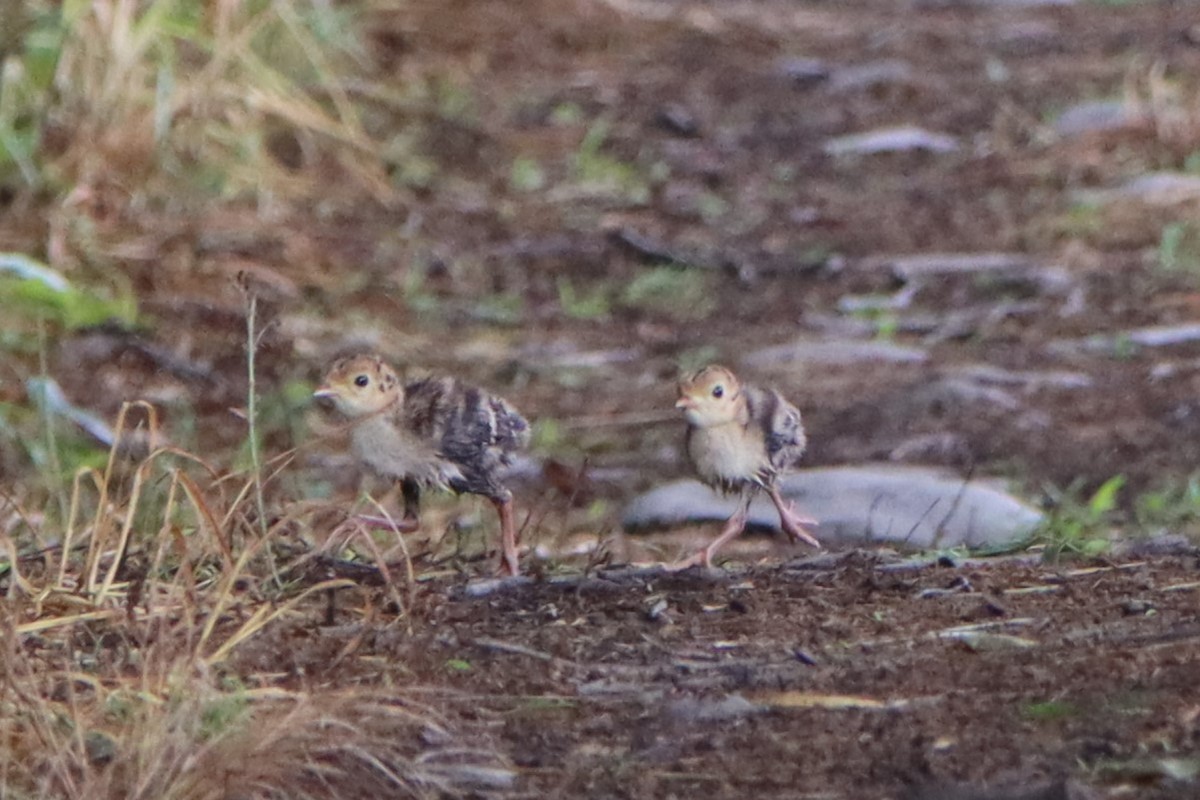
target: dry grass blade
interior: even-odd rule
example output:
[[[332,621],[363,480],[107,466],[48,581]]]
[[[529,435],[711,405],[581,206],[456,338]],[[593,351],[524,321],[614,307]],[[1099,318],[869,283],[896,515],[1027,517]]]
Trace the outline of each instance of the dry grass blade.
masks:
[[[190,502],[206,525],[211,534],[213,541],[217,543],[222,559],[227,570],[233,570],[234,560],[231,543],[226,533],[226,528],[219,524],[211,508],[205,501],[201,491],[192,478],[182,471],[176,470],[174,474],[175,478],[182,486]]]
[[[85,586],[92,592],[97,585],[100,563],[112,524],[116,517],[108,506],[112,489],[114,472],[121,457],[122,445],[126,432],[126,420],[131,409],[140,408],[146,411],[151,443],[158,437],[157,411],[152,404],[144,401],[122,403],[113,433],[113,440],[104,472],[98,487],[99,494],[92,528],[93,534],[89,544],[85,572],[87,576]],[[135,487],[140,489],[140,482],[145,466],[156,455],[152,453],[138,469]],[[136,494],[127,511],[127,524],[131,521],[136,504]]]
[[[303,592],[274,609],[266,605],[259,606],[249,620],[245,622],[216,649],[205,661],[210,667],[224,661],[238,645],[251,638],[272,622],[288,613],[299,605],[312,594],[340,588],[352,588],[357,585],[352,581],[344,579],[336,579],[319,583],[307,588]],[[212,618],[212,623],[216,621],[215,613]]]

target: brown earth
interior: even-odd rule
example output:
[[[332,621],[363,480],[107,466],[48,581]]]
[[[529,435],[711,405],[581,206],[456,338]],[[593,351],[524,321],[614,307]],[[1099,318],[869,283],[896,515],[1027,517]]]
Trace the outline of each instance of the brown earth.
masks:
[[[928,353],[922,364],[761,364],[749,371],[783,386],[807,415],[813,466],[888,459],[924,433],[952,433],[955,446],[918,459],[1011,479],[1028,493],[1127,475],[1126,505],[1138,491],[1187,476],[1200,456],[1200,353],[1195,342],[1161,348],[1129,347],[1121,332],[1196,318],[1196,274],[1159,266],[1164,225],[1193,222],[1197,204],[1087,206],[1071,195],[1155,170],[1183,170],[1200,146],[1200,33],[1188,3],[784,2],[464,1],[407,4],[371,18],[373,69],[414,90],[418,109],[402,119],[382,110],[367,125],[408,135],[393,174],[400,198],[385,203],[333,178],[323,201],[259,216],[234,206],[174,217],[169,210],[105,204],[120,186],[94,186],[88,241],[112,244],[114,266],[137,292],[145,327],[135,334],[94,329],[56,339],[49,369],[75,403],[109,417],[130,397],[154,399],[172,439],[223,468],[237,462],[246,427],[228,409],[244,404],[244,305],[231,277],[246,267],[263,283],[268,330],[259,358],[269,455],[307,441],[315,424],[306,393],[332,354],[366,346],[403,361],[463,373],[500,390],[541,423],[536,456],[565,464],[528,474],[519,499],[535,512],[534,543],[597,542],[616,528],[621,503],[636,491],[685,473],[669,401],[678,365],[717,357],[739,366],[746,353],[806,336],[915,345]],[[376,588],[340,592],[332,619],[310,606],[236,650],[229,674],[305,689],[397,683],[504,753],[518,769],[514,796],[930,798],[1197,797],[1200,744],[1196,555],[1125,557],[1093,564],[1045,565],[1034,559],[897,568],[886,556],[858,552],[829,560],[671,575],[609,567],[585,579],[548,575],[472,598],[464,579],[429,570],[404,615]],[[840,300],[902,289],[884,257],[909,252],[1025,253],[1035,269],[1012,280],[957,276],[923,283],[907,307],[881,314],[839,311]],[[314,496],[349,502],[357,485],[337,447],[308,449],[268,495],[279,506]],[[1013,389],[1002,403],[931,390],[962,365],[1080,373],[1088,385]],[[891,125],[915,125],[955,137],[959,150],[835,158],[822,150],[829,138]],[[1052,120],[1070,104],[1119,97],[1142,112],[1133,123],[1080,135],[1056,135]],[[632,299],[625,290],[663,261],[687,276],[667,293],[702,288],[693,299]],[[1,248],[37,252],[52,231],[41,215],[0,220]],[[541,165],[542,186],[520,189],[512,164],[523,156]],[[1118,337],[1112,352],[1049,346],[1099,334]],[[853,83],[844,68],[883,63],[886,77]],[[953,783],[1009,787],[1010,794],[937,792]],[[582,141],[604,127],[598,158],[581,166]],[[425,521],[434,531],[455,527],[444,502]],[[34,375],[33,356],[5,363],[6,375]],[[0,476],[15,479],[28,464],[6,452]],[[594,310],[571,309],[570,294],[603,300]],[[0,386],[0,401],[22,402],[15,382]],[[1065,270],[1057,284],[1038,277],[1051,264]],[[586,458],[589,481],[572,478]]]
[[[344,592],[326,626],[311,618],[278,628],[241,649],[231,665],[236,675],[273,674],[272,684],[303,690],[380,682],[420,687],[417,696],[512,759],[520,796],[570,797],[1005,798],[1125,797],[1192,798],[1200,744],[1199,624],[1195,616],[1198,557],[1125,558],[1105,565],[1048,567],[1034,556],[957,564],[946,559],[905,561],[865,551],[721,572],[612,569],[521,584],[442,577],[425,581],[401,621],[364,624],[389,604],[382,592]],[[1193,772],[1187,780],[1169,776],[1175,766]]]

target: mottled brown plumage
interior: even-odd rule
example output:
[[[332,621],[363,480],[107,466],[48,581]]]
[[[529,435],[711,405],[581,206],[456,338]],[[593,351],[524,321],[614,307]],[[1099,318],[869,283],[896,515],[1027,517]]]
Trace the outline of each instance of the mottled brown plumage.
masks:
[[[702,481],[726,493],[737,493],[742,497],[739,507],[718,538],[697,554],[669,566],[679,570],[699,563],[711,568],[712,555],[724,544],[741,533],[745,526],[750,501],[758,490],[766,490],[779,512],[781,528],[793,538],[819,547],[819,542],[803,527],[815,522],[799,517],[782,498],[776,486],[777,476],[795,464],[803,455],[806,439],[799,410],[774,389],[766,389],[743,383],[726,367],[711,365],[680,379],[677,407],[683,411],[688,424],[685,441],[687,454]]]
[[[429,377],[405,383],[380,357],[362,355],[341,359],[332,366],[314,397],[330,399],[337,410],[351,422],[351,449],[355,456],[375,473],[401,481],[405,502],[405,518],[416,525],[421,488],[436,488],[485,496],[494,504],[500,517],[502,532],[502,565],[511,575],[519,572],[511,492],[501,483],[500,469],[510,463],[513,453],[529,444],[529,423],[506,400],[451,377]]]

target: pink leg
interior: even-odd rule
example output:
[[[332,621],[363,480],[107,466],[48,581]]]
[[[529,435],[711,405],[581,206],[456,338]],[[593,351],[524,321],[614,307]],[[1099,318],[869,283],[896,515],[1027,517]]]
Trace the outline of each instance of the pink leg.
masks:
[[[817,520],[799,516],[795,511],[791,503],[784,500],[776,486],[770,485],[767,490],[779,514],[781,529],[798,542],[803,541],[817,548],[821,547],[819,541],[805,529],[805,525],[817,525]]]
[[[517,533],[511,497],[504,498],[490,498],[500,517],[502,553],[501,557],[500,570],[512,576],[520,575],[520,570],[517,545]]]
[[[684,570],[693,566],[702,565],[708,569],[712,568],[712,558],[719,548],[738,535],[744,530],[748,515],[748,503],[744,503],[729,520],[719,536],[706,547],[689,557],[668,564],[662,565],[665,570],[671,572]]]

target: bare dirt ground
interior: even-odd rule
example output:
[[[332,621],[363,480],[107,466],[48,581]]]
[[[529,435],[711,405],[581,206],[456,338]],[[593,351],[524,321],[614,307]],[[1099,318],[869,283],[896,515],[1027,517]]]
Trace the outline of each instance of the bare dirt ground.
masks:
[[[1161,170],[1182,171],[1200,146],[1198,21],[1188,3],[822,2],[487,2],[419,3],[376,14],[370,46],[375,68],[422,90],[394,168],[404,201],[385,205],[333,181],[322,204],[257,216],[223,208],[183,220],[160,208],[109,216],[102,185],[91,198],[95,239],[135,236],[119,262],[149,322],[136,334],[97,330],[62,337],[49,368],[74,402],[106,416],[134,396],[155,400],[174,441],[223,465],[234,461],[246,429],[227,409],[244,403],[244,307],[230,276],[248,267],[268,289],[260,364],[270,454],[308,440],[307,391],[333,353],[370,346],[400,360],[458,371],[498,389],[540,422],[537,456],[566,464],[529,475],[520,500],[537,511],[536,541],[595,540],[616,530],[620,504],[634,492],[685,473],[670,405],[677,364],[713,358],[742,365],[750,353],[799,339],[915,347],[917,360],[818,364],[764,356],[747,369],[784,387],[806,413],[813,466],[903,458],[1011,478],[1027,492],[1126,475],[1128,496],[1192,471],[1200,451],[1200,355],[1193,340],[1163,347],[1140,345],[1130,331],[1192,321],[1197,310],[1195,200],[1083,202],[1074,194]],[[239,649],[224,670],[243,682],[303,689],[394,684],[414,693],[504,754],[518,772],[515,785],[478,794],[563,797],[1024,798],[1194,798],[1200,790],[1200,631],[1195,553],[1115,555],[1099,562],[1044,564],[1035,556],[985,562],[910,564],[865,551],[782,564],[777,557],[724,572],[669,575],[608,564],[587,574],[550,568],[530,582],[489,588],[421,563],[404,612],[378,587],[339,591],[333,611],[308,603]],[[308,448],[268,499],[279,505],[315,495],[345,502],[357,486],[336,446]],[[909,280],[892,268],[897,254],[1014,252],[1029,262],[1018,269]],[[954,151],[831,155],[834,138],[904,124],[954,138]],[[1056,115],[1078,102],[1123,97],[1133,115],[1122,124],[1075,134],[1055,130]],[[46,236],[44,219],[2,223],[4,248],[31,249]],[[848,299],[895,295],[911,287],[906,303],[857,311]],[[661,263],[674,265],[665,288],[629,289]],[[1184,269],[1164,269],[1164,227],[1175,222],[1182,242],[1169,253]],[[963,383],[961,369],[985,365],[1006,375]],[[16,478],[17,458],[0,459],[0,478]],[[586,486],[570,477],[587,458]]]
[[[1200,634],[1195,615],[1198,557],[1126,558],[1107,564],[1050,568],[1029,557],[957,564],[948,560],[902,561],[866,551],[722,572],[667,575],[653,570],[613,569],[516,585],[442,578],[423,583],[404,623],[364,623],[360,601],[387,606],[386,596],[350,592],[325,627],[308,620],[279,628],[245,648],[232,665],[242,675],[271,670],[288,689],[340,686],[379,680],[421,686],[420,698],[472,729],[480,729],[518,767],[520,794],[572,797],[650,797],[941,798],[1194,797],[1200,694],[1194,677]]]

